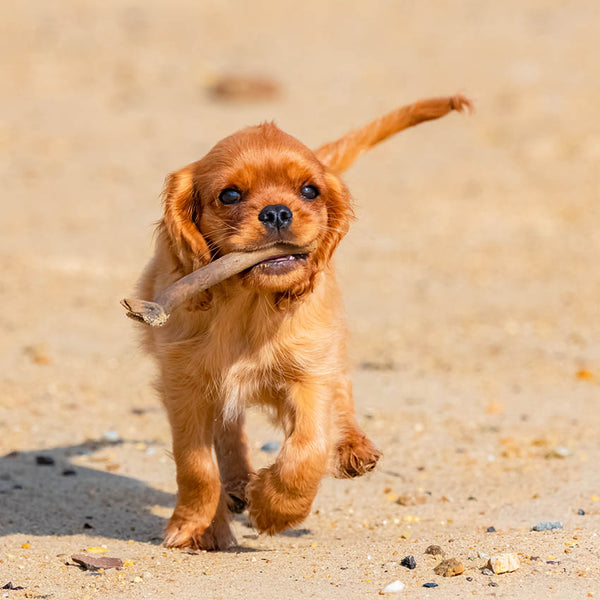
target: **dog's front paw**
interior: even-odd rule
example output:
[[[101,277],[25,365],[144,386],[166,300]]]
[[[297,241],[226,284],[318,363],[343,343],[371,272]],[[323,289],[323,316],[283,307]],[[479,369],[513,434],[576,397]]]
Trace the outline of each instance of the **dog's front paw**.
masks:
[[[361,476],[375,468],[378,461],[382,455],[372,442],[363,434],[343,440],[337,448],[337,468],[334,476],[341,478],[351,478]]]
[[[302,522],[309,515],[314,494],[304,495],[288,489],[271,468],[261,470],[251,479],[246,491],[249,502],[249,516],[251,524],[262,533],[272,535]]]
[[[189,548],[197,550],[225,550],[237,543],[226,519],[215,517],[212,522],[207,523],[197,518],[187,518],[176,509],[165,531],[164,546],[171,548]]]

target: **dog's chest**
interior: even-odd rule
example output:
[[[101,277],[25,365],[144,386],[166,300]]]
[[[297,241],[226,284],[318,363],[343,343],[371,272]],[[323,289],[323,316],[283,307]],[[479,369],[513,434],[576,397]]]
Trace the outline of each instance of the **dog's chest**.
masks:
[[[232,320],[228,315],[217,314],[195,348],[196,362],[210,377],[210,384],[224,406],[224,416],[233,417],[246,404],[258,402],[267,395],[272,396],[283,388],[295,362],[289,348],[285,342],[286,336],[280,334],[280,327],[264,327],[263,323],[252,320],[252,312],[243,319]]]

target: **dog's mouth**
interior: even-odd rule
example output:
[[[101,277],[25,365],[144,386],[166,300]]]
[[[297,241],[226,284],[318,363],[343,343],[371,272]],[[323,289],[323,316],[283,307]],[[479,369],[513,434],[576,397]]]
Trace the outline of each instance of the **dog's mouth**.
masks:
[[[253,271],[270,275],[280,275],[288,273],[306,263],[307,257],[307,253],[302,254],[293,254],[277,256],[261,262],[250,269]]]

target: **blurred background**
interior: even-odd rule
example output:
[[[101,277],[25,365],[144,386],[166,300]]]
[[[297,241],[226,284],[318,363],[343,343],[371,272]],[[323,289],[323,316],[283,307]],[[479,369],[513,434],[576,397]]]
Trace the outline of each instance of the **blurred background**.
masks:
[[[152,388],[153,366],[138,350],[134,331],[117,302],[130,291],[152,251],[153,224],[162,214],[159,197],[165,175],[203,156],[216,141],[242,127],[269,119],[313,148],[394,108],[425,96],[465,93],[477,107],[473,116],[455,115],[401,133],[361,158],[345,177],[355,198],[358,220],[337,254],[350,325],[360,419],[384,450],[386,470],[404,472],[403,486],[434,485],[404,465],[406,454],[447,476],[444,493],[461,495],[475,478],[491,504],[499,488],[514,502],[497,519],[524,524],[540,511],[539,486],[547,491],[547,506],[572,507],[593,496],[600,483],[590,465],[598,460],[599,299],[600,139],[599,3],[594,0],[455,0],[351,2],[330,1],[174,2],[121,0],[44,2],[22,0],[0,6],[0,136],[2,184],[0,234],[0,453],[68,448],[90,439],[129,440],[92,468],[116,473],[108,489],[126,478],[141,478],[148,486],[174,493],[173,466],[166,456],[169,432]],[[39,513],[20,514],[4,533],[51,535],[30,525]],[[272,460],[258,452],[268,426],[258,419],[252,427],[258,462]],[[509,437],[510,475],[488,456],[500,457]],[[466,509],[455,518],[459,538],[474,517]],[[327,483],[323,493],[327,502],[347,489]],[[161,462],[144,452],[149,440],[160,448]],[[556,447],[568,449],[562,460],[544,462]],[[52,501],[57,507],[71,501],[58,489]],[[17,513],[23,502],[15,495],[11,505]],[[151,520],[148,537],[161,528]],[[33,485],[39,473],[23,475]]]

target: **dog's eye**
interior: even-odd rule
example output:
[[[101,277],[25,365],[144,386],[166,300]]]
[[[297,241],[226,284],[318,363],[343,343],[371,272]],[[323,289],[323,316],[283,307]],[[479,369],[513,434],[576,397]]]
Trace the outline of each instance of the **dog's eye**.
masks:
[[[301,187],[300,193],[303,198],[307,200],[314,200],[319,194],[319,190],[315,186],[309,185],[305,185]]]
[[[223,204],[228,205],[234,204],[240,202],[242,198],[241,193],[237,189],[231,188],[225,188],[219,195],[219,199]]]

